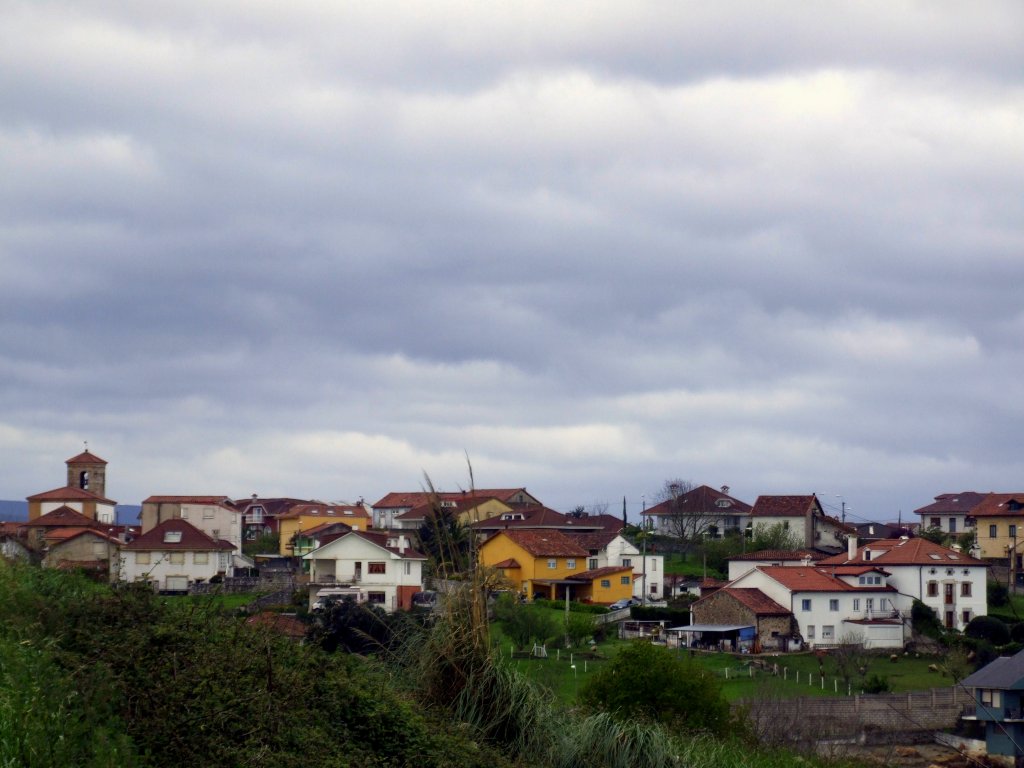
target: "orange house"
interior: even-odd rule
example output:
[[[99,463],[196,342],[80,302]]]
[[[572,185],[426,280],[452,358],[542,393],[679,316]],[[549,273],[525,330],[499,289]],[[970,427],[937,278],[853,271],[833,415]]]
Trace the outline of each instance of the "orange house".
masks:
[[[342,522],[354,530],[367,531],[371,526],[371,517],[366,508],[361,505],[295,504],[288,511],[277,516],[279,535],[279,555],[284,556],[299,556],[307,554],[309,550],[297,551],[295,547],[295,538],[297,534],[317,527],[327,523]]]
[[[586,570],[589,552],[570,536],[554,530],[509,529],[495,534],[479,546],[479,564],[497,569],[516,589],[530,598],[565,599],[567,591],[571,599],[608,603],[632,596],[632,566]]]

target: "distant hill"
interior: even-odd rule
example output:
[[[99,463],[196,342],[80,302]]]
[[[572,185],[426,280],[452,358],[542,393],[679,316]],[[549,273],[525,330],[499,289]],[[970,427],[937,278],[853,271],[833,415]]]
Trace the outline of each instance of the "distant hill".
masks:
[[[28,517],[28,501],[18,501],[0,500],[0,521],[26,521]],[[138,524],[138,519],[141,509],[140,505],[119,505],[115,507],[118,524]]]

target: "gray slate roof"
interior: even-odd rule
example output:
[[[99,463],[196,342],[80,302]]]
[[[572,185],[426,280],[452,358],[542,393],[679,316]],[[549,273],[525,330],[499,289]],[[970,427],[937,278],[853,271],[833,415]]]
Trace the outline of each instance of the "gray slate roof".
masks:
[[[1015,689],[1019,690],[1024,689],[1024,650],[1011,657],[999,657],[984,667],[963,680],[962,685],[969,687],[1008,690]]]

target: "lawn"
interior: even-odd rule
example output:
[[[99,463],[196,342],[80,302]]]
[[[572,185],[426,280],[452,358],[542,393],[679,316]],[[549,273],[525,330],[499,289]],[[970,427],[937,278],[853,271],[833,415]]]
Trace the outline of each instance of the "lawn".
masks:
[[[214,606],[229,610],[234,610],[252,603],[260,595],[253,593],[234,593],[228,594],[215,593],[204,595],[165,596],[164,600],[172,604],[179,604],[183,606]]]
[[[819,659],[811,653],[756,657],[763,666],[751,665],[755,657],[715,653],[711,654],[676,650],[681,660],[697,665],[715,675],[721,683],[724,697],[729,701],[771,696],[781,698],[846,695],[847,690],[859,693],[858,680],[851,681],[849,687],[839,678],[834,659],[825,656],[819,669]],[[523,657],[511,654],[511,644],[501,633],[498,625],[492,625],[492,640],[501,657],[526,676],[550,690],[561,704],[572,707],[583,684],[627,642],[613,637],[598,643],[596,659],[588,651],[548,649],[548,658]],[[896,662],[891,661],[889,653],[870,657],[866,676],[878,675],[886,680],[892,692],[904,692],[951,686],[953,680],[927,668],[938,660],[934,657],[899,656]],[[773,674],[776,662],[779,666],[779,675]],[[824,687],[821,681],[821,670],[825,675]]]

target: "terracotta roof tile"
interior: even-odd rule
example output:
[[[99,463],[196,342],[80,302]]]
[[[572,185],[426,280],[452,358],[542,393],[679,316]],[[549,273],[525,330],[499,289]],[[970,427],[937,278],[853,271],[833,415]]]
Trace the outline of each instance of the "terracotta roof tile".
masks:
[[[1024,516],[1024,493],[994,493],[986,494],[985,498],[977,504],[969,514],[973,517],[1014,516]]]
[[[19,524],[26,527],[99,527],[100,523],[67,506],[62,506],[30,521]]]
[[[617,574],[627,573],[632,574],[632,566],[607,566],[599,568],[585,571],[578,574],[573,574],[566,577],[568,580],[579,581],[592,581],[596,579]]]
[[[750,514],[755,517],[804,517],[815,502],[815,494],[809,495],[777,495],[759,496],[755,502]]]
[[[830,555],[813,550],[801,549],[799,550],[765,550],[741,554],[728,557],[728,561],[798,561],[809,557],[813,563],[826,558]]]
[[[371,519],[370,515],[365,508],[355,505],[335,505],[302,503],[293,505],[286,511],[277,516],[277,520],[297,519],[301,517],[321,517],[331,520],[336,519],[340,521],[346,520]]]
[[[893,540],[889,539],[870,542],[858,548],[854,559],[848,559],[845,552],[818,562],[818,566],[847,565],[861,565],[868,564],[882,568],[892,565],[935,565],[939,564],[957,566],[988,566],[985,562],[973,558],[965,552],[957,552],[923,538]],[[867,551],[871,553],[869,559],[864,556]]]
[[[109,463],[87,450],[65,461],[67,465],[88,463],[95,464],[101,464],[105,465]]]
[[[971,512],[979,503],[985,499],[989,494],[972,491],[966,491],[959,493],[947,493],[936,496],[934,502],[915,510],[914,513],[919,515],[938,514],[963,514]]]
[[[495,568],[506,569],[521,568],[521,566],[514,558],[509,558],[498,563],[496,563],[491,567]]]
[[[177,550],[209,551],[214,550],[234,550],[234,546],[230,542],[214,539],[185,520],[178,518],[172,518],[164,521],[131,542],[123,545],[123,549],[134,551]],[[180,541],[166,541],[166,533],[180,533]]]
[[[153,503],[184,504],[189,504],[208,505],[213,506],[217,505],[227,507],[233,509],[237,509],[233,501],[227,496],[203,495],[152,495],[144,500],[142,504]]]
[[[831,575],[830,570],[817,566],[759,566],[758,570],[793,592],[829,592],[844,591],[867,592],[890,592],[895,590],[887,585],[867,587],[862,587],[851,585]]]
[[[37,494],[27,497],[28,502],[37,501],[95,501],[108,504],[115,504],[115,502],[99,495],[86,490],[70,486],[66,486]]]
[[[776,615],[786,616],[791,615],[791,611],[770,598],[757,588],[734,588],[726,587],[717,591],[712,595],[726,594],[735,599],[757,615],[771,616]],[[713,596],[710,595],[706,598],[701,598],[701,602]]]
[[[408,507],[413,507],[427,503],[433,498],[448,500],[464,499],[473,497],[480,498],[495,498],[507,504],[517,493],[523,493],[532,497],[525,488],[518,488],[506,489],[475,489],[471,491],[446,492],[442,491],[431,492],[425,491],[399,492],[391,492],[371,506],[375,509],[382,509]]]
[[[569,536],[555,530],[534,530],[510,529],[499,534],[506,536],[534,557],[576,557],[585,558],[590,554]]]
[[[745,515],[750,513],[751,509],[750,505],[718,490],[705,485],[701,485],[681,495],[676,500],[668,499],[646,510],[645,515],[656,516],[669,516],[677,514],[685,514],[704,517],[723,515]],[[723,507],[717,506],[720,501],[729,502],[729,506]]]

